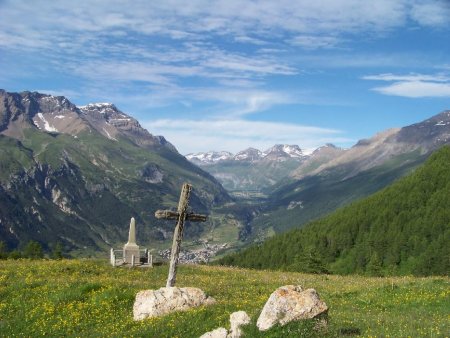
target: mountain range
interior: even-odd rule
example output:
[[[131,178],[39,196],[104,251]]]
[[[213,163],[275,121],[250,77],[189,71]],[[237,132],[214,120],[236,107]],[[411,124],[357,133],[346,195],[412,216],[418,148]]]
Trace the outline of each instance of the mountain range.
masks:
[[[450,143],[450,111],[444,111],[426,120],[401,128],[393,128],[379,133],[370,138],[361,140],[349,149],[344,149],[328,144],[307,155],[303,155],[296,158],[282,157],[289,160],[278,161],[276,156],[270,158],[259,155],[258,160],[239,160],[234,156],[214,161],[203,161],[199,165],[218,179],[223,185],[236,196],[248,196],[259,197],[255,202],[259,207],[246,225],[248,240],[260,241],[272,235],[303,224],[333,211],[354,201],[367,196],[389,185],[399,178],[409,173],[426,160],[431,153],[445,144]],[[260,194],[249,194],[258,190]],[[279,150],[284,146],[276,146]]]
[[[271,234],[280,232],[293,227],[298,227],[307,222],[327,214],[354,201],[367,196],[389,185],[399,178],[409,173],[426,160],[432,152],[444,145],[450,143],[450,111],[445,111],[421,122],[401,128],[392,129],[379,133],[371,138],[358,141],[352,148],[344,150],[330,147],[320,148],[290,173],[289,177],[282,180],[270,187],[264,210],[254,217],[250,223],[250,228],[258,228],[259,233],[253,237],[264,238]]]
[[[415,171],[384,189],[366,198],[340,209],[328,216],[310,223],[301,229],[297,229],[269,239],[261,245],[256,245],[241,252],[223,258],[220,262],[226,265],[234,265],[254,268],[277,269],[315,273],[332,272],[340,274],[354,273],[376,275],[390,274],[411,275],[448,275],[450,271],[450,248],[448,244],[450,240],[450,214],[448,206],[450,202],[450,146],[444,146],[431,155],[428,160]]]
[[[235,154],[225,151],[212,151],[204,153],[187,154],[186,158],[214,176],[228,191],[232,192],[253,191],[260,192],[278,182],[282,178],[290,175],[292,171],[308,158],[303,152],[298,145],[284,145],[278,144],[264,151],[253,148],[248,148]]]
[[[127,237],[129,220],[134,215],[138,225],[138,237],[142,244],[158,241],[170,241],[174,224],[155,220],[154,211],[160,208],[176,208],[181,185],[189,181],[194,187],[190,205],[198,212],[207,212],[215,205],[231,201],[229,195],[213,177],[188,161],[164,137],[152,135],[134,119],[108,103],[91,104],[78,108],[65,97],[48,95],[34,92],[10,93],[0,89],[0,238],[12,249],[32,239],[43,244],[45,249],[58,242],[63,244],[66,251],[79,252],[92,252],[125,242]],[[197,236],[208,228],[192,225],[187,232],[188,237],[192,234]]]
[[[66,98],[33,92],[10,93],[0,89],[0,240],[5,241],[10,248],[19,247],[31,239],[41,242],[46,249],[60,241],[66,251],[85,254],[121,244],[126,240],[130,216],[136,218],[140,244],[156,248],[166,248],[171,239],[174,224],[154,219],[154,210],[162,208],[176,208],[182,182],[191,182],[194,186],[191,207],[195,211],[210,214],[207,224],[187,224],[185,242],[201,244],[207,242],[234,248],[244,246],[254,241],[259,242],[275,234],[306,223],[386,187],[424,162],[433,151],[450,142],[450,111],[445,111],[425,121],[401,128],[391,129],[359,142],[349,149],[343,149],[327,144],[306,155],[298,146],[277,145],[265,151],[250,148],[235,154],[224,152],[213,152],[181,156],[171,143],[161,136],[155,136],[140,126],[139,122],[110,103],[98,103],[77,107]]]
[[[254,148],[248,148],[233,155],[232,153],[225,151],[215,151],[192,153],[186,155],[187,159],[199,165],[206,165],[230,161],[236,161],[257,162],[265,160],[268,161],[283,161],[287,159],[302,159],[306,157],[298,145],[285,145],[277,144],[263,152]]]

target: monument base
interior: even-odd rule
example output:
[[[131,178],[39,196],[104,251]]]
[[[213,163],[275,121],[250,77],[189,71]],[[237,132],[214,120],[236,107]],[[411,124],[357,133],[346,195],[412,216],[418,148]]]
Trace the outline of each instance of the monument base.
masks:
[[[123,251],[123,257],[124,263],[128,264],[132,264],[132,258],[134,255],[134,264],[135,264],[139,263],[140,257],[139,246],[134,244],[130,245],[125,245]]]

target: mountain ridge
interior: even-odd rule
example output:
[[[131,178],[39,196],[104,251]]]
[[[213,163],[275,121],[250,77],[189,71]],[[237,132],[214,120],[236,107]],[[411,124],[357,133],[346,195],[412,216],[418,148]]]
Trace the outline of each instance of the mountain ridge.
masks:
[[[366,198],[340,209],[329,215],[308,224],[303,228],[294,230],[274,237],[259,245],[251,247],[240,253],[233,254],[222,259],[221,264],[264,269],[282,269],[286,270],[319,273],[329,270],[338,274],[361,273],[379,275],[384,273],[426,275],[448,275],[450,268],[448,259],[450,252],[448,245],[450,238],[450,214],[447,207],[450,202],[450,168],[450,146],[446,145],[432,154],[416,171],[400,179],[391,185]]]
[[[307,157],[303,152],[298,145],[276,144],[264,151],[253,148],[248,148],[233,154],[227,151],[213,151],[194,153],[190,153],[185,155],[187,159],[199,165],[215,164],[224,161],[241,161],[256,162],[264,160],[281,161],[288,158],[295,159],[295,158],[302,159]]]
[[[0,238],[13,248],[22,245],[28,240],[37,240],[47,249],[51,243],[61,242],[66,251],[91,252],[102,250],[126,239],[130,217],[134,216],[140,226],[141,237],[146,244],[151,240],[168,241],[172,226],[154,218],[154,210],[162,207],[175,208],[177,204],[181,185],[185,182],[193,183],[194,188],[191,198],[191,207],[200,212],[206,212],[214,206],[231,201],[230,196],[213,177],[188,161],[176,151],[174,147],[162,137],[154,136],[140,126],[137,121],[119,110],[114,105],[94,104],[78,108],[65,97],[57,97],[35,92],[11,93],[1,90],[0,98]],[[209,227],[188,226],[187,236],[203,234]]]

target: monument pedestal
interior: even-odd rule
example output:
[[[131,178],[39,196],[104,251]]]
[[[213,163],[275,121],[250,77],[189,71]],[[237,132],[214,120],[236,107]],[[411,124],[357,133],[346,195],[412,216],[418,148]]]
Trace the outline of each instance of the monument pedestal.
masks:
[[[136,257],[134,262],[135,264],[139,262],[140,256],[139,250],[139,246],[135,244],[128,244],[128,243],[124,245],[123,251],[123,255],[124,263],[131,264],[132,262],[132,256]]]

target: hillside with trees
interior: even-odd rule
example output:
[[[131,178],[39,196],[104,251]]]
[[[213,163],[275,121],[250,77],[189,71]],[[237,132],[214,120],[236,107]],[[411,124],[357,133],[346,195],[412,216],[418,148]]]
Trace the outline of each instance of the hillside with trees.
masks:
[[[301,229],[294,230],[274,237],[261,244],[222,258],[219,264],[264,269],[274,269],[320,273],[327,272],[339,274],[398,275],[412,274],[417,275],[448,275],[450,270],[450,175],[450,147],[444,146],[430,157],[422,167],[379,192],[365,199],[351,204],[322,219],[313,222]]]

